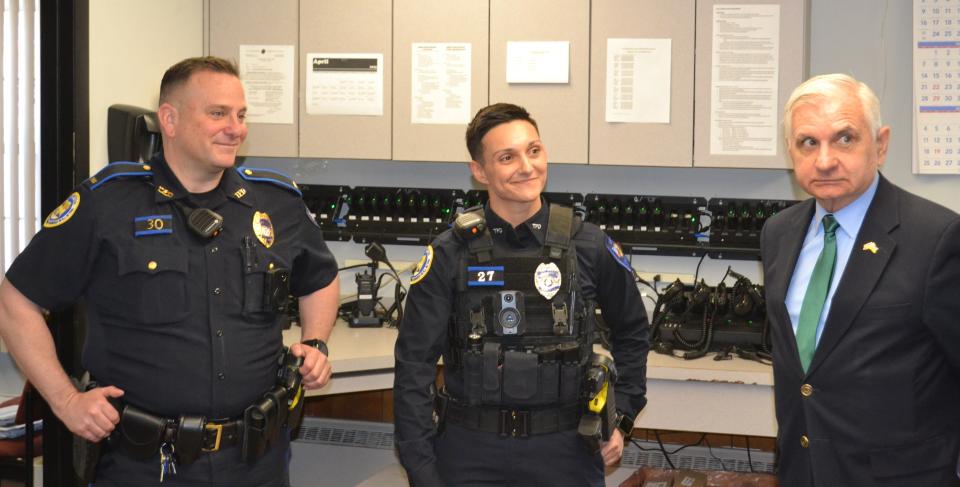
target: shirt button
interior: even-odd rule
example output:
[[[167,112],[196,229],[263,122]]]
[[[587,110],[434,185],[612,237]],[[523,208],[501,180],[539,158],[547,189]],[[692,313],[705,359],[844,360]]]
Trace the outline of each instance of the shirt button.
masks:
[[[807,436],[803,434],[800,438],[800,444],[802,448],[808,448],[809,446],[809,440]]]
[[[807,397],[811,396],[813,393],[813,387],[809,384],[803,384],[800,389],[800,392],[802,396]]]
[[[218,337],[222,337],[223,335],[223,331],[222,329],[218,329],[216,330],[216,334]]]
[[[221,288],[218,287],[214,288],[213,291],[212,291],[214,295],[220,295],[222,292]]]
[[[221,372],[217,374],[218,379],[220,380],[224,380],[225,378],[225,374],[222,372]]]

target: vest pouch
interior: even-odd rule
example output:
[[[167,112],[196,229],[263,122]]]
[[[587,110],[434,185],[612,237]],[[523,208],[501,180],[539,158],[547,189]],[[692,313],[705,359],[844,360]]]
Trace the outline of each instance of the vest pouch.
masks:
[[[568,403],[577,401],[580,393],[580,384],[582,377],[582,368],[576,363],[563,363],[561,367],[560,390],[560,403]]]
[[[559,376],[560,366],[558,362],[554,361],[540,363],[539,368],[540,387],[539,387],[543,403],[556,403],[559,398],[559,392],[560,380]]]
[[[484,370],[483,365],[483,356],[481,353],[470,351],[463,352],[464,369],[464,394],[466,402],[470,405],[477,405],[481,404],[482,397],[483,377]]]
[[[500,363],[500,352],[501,348],[499,343],[488,342],[483,344],[482,400],[483,404],[501,404],[501,398],[500,378],[501,374]]]
[[[527,405],[539,404],[543,402],[539,397],[539,359],[538,354],[515,351],[506,351],[504,357],[502,372],[503,378],[503,401],[508,404]]]

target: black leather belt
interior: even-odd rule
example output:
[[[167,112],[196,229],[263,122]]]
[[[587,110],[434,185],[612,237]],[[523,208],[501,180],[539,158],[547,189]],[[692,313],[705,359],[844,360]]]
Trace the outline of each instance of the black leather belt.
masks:
[[[243,437],[243,419],[235,419],[222,422],[209,421],[204,424],[203,444],[202,451],[207,452],[216,452],[222,448],[226,448],[240,444]]]
[[[539,409],[515,409],[495,407],[466,406],[450,398],[442,398],[447,403],[441,407],[443,420],[471,430],[495,433],[505,437],[525,437],[575,429],[578,425],[581,414],[581,408],[579,404]]]
[[[162,417],[127,404],[119,408],[121,418],[118,426],[111,438],[117,441],[126,452],[135,458],[142,459],[150,458],[166,445],[172,446],[178,461],[184,464],[192,463],[201,452],[213,453],[228,447],[241,444],[244,437],[244,419],[213,420],[209,422],[202,416],[183,415],[177,418]]]

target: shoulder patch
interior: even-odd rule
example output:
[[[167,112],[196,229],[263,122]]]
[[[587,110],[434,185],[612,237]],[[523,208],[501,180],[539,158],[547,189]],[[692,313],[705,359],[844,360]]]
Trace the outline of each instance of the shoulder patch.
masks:
[[[606,238],[606,246],[610,253],[619,264],[633,274],[634,271],[628,259],[625,255],[620,245],[607,235]]]
[[[434,251],[432,245],[428,245],[416,266],[411,277],[411,285],[415,284],[422,280],[428,273],[432,264],[434,256]]]
[[[112,179],[124,177],[152,177],[152,169],[150,165],[146,164],[130,162],[119,162],[114,162],[109,164],[92,177],[83,182],[90,190],[94,190],[98,188],[106,182]]]
[[[294,180],[287,175],[281,172],[269,169],[259,168],[252,168],[241,166],[236,168],[237,173],[245,180],[252,181],[267,182],[282,187],[291,191],[302,197],[302,193]]]
[[[61,225],[66,222],[74,215],[80,204],[80,194],[74,191],[71,195],[48,215],[43,224],[43,228],[53,228]]]

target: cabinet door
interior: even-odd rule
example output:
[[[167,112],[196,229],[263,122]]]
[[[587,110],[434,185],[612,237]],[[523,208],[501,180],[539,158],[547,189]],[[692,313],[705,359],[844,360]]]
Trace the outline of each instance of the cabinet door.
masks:
[[[693,147],[695,0],[597,0],[592,3],[591,26],[591,82],[590,105],[590,164],[691,167]],[[606,121],[607,49],[608,39],[670,39],[669,123],[631,123]]]
[[[415,161],[440,161],[461,162],[470,160],[464,141],[465,126],[476,112],[488,103],[488,88],[489,4],[487,0],[394,0],[394,62],[393,159]],[[413,123],[413,62],[419,62],[412,57],[413,43],[468,43],[470,52],[469,81],[469,101],[452,96],[446,99],[435,99],[437,110],[457,111],[469,114],[452,123]],[[424,120],[427,116],[422,111],[416,114],[418,120]],[[460,105],[469,102],[469,109]],[[422,65],[417,68],[425,73]]]
[[[298,0],[280,0],[270,1],[268,9],[261,0],[210,0],[209,35],[210,43],[209,54],[240,62],[240,45],[272,45],[293,46],[293,56],[296,57],[298,17]],[[300,64],[293,58],[293,90],[287,95],[293,97],[293,123],[258,123],[248,120],[249,132],[246,141],[240,151],[240,155],[288,157],[296,157],[298,153],[297,102],[296,98]],[[251,97],[248,89],[247,100],[249,105]]]
[[[300,93],[300,157],[308,157],[375,159],[391,159],[392,87],[392,5],[391,0],[325,0],[300,2],[300,45],[298,63],[303,71]],[[382,115],[313,113],[308,107],[312,90],[308,84],[312,62],[307,56],[311,53],[336,54],[379,54],[383,59],[378,72],[382,79]],[[357,87],[348,83],[364,83],[364,90],[376,90],[369,85],[378,73],[354,73],[335,71],[332,76],[360,75],[355,79],[343,79],[343,96],[350,96]],[[376,98],[372,91],[358,94]]]
[[[589,26],[590,0],[490,0],[490,103],[506,102],[524,106],[537,122],[540,134],[547,150],[549,163],[586,163],[588,158],[589,92]],[[569,83],[507,83],[507,44],[518,41],[560,41],[569,43]],[[564,15],[554,15],[560,11]]]
[[[783,107],[792,90],[806,79],[808,58],[807,37],[809,10],[809,0],[697,0],[696,99],[694,165],[698,167],[726,167],[784,169],[792,167],[784,142],[782,122]],[[714,51],[714,41],[720,37],[714,35],[718,21],[726,25],[727,39],[738,39],[749,47],[737,53],[736,49]],[[741,79],[771,78],[769,82],[754,82],[738,84],[723,73],[737,73]],[[730,24],[715,16],[717,6],[726,10],[721,15],[735,18],[737,23]],[[779,32],[769,43],[763,37],[764,32]],[[774,25],[763,25],[775,13],[779,18]],[[773,64],[778,72],[770,73],[763,63]],[[763,44],[778,43],[772,49],[764,50]],[[777,58],[776,63],[765,55],[772,52]],[[748,109],[740,108],[748,102]],[[723,69],[714,66],[719,62]],[[753,39],[743,39],[747,34]]]

